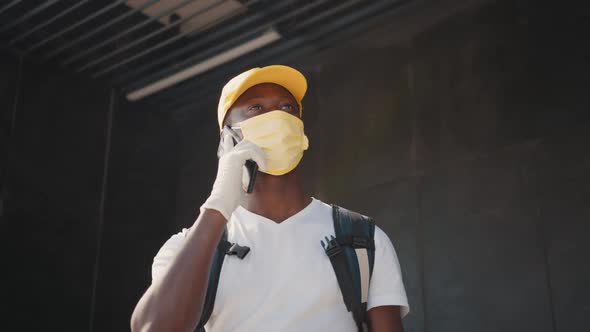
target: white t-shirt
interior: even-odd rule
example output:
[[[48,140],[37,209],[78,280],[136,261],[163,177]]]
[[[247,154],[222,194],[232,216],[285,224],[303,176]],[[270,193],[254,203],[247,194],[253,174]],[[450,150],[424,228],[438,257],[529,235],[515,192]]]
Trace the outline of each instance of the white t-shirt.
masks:
[[[295,215],[278,223],[240,207],[233,213],[227,225],[229,241],[252,249],[243,260],[235,256],[226,256],[223,264],[213,312],[206,326],[207,332],[228,331],[283,331],[329,331],[356,332],[357,328],[351,313],[347,311],[333,268],[320,243],[325,236],[334,235],[331,206],[313,198],[313,202]],[[382,229],[375,227],[375,262],[368,295],[368,308],[387,305],[400,305],[402,318],[408,313],[409,309],[397,255],[391,242]],[[187,230],[172,236],[163,246],[155,257],[152,268],[152,278],[157,279],[162,275],[183,244]]]

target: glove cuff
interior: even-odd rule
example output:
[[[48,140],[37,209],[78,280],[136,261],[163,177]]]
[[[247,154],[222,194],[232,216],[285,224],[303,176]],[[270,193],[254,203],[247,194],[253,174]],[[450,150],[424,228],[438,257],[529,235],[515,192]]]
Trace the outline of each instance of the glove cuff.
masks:
[[[204,211],[204,209],[209,209],[216,210],[222,214],[225,218],[227,223],[228,222],[233,212],[234,211],[228,212],[229,209],[224,205],[222,200],[216,199],[212,197],[209,197],[203,205],[201,205],[200,210],[201,215]]]

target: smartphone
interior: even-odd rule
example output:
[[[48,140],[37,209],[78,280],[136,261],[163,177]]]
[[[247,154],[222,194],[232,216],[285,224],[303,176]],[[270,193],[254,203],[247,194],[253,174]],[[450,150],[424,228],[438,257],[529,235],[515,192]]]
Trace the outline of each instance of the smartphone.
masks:
[[[256,177],[258,170],[258,166],[256,162],[250,159],[245,162],[246,168],[248,172],[249,178],[249,182],[245,192],[251,193],[253,190]],[[220,143],[218,149],[218,154],[217,152],[218,157],[221,157],[223,148],[223,141],[224,137],[231,137],[234,147],[241,139],[239,136],[230,126],[226,125],[223,129],[221,135]]]

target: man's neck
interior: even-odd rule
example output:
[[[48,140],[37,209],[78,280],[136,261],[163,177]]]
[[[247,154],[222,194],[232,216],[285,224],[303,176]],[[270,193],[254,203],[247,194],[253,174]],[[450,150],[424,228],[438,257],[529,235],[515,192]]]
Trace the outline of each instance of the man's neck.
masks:
[[[296,170],[282,176],[274,176],[259,172],[256,179],[253,192],[247,195],[244,203],[244,207],[251,212],[265,217],[279,223],[294,215],[303,209],[311,202],[311,198],[304,193],[298,180]]]

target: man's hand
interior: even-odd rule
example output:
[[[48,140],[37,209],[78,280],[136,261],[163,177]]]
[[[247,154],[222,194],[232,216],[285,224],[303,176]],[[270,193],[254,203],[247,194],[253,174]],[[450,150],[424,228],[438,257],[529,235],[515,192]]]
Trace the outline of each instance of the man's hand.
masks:
[[[368,312],[368,318],[370,330],[372,332],[403,332],[403,328],[401,320],[400,310],[400,306],[381,306],[370,309]]]
[[[257,163],[260,170],[266,170],[266,162],[263,151],[256,145],[244,139],[234,146],[230,136],[224,136],[222,144],[224,153],[219,160],[218,173],[210,196],[207,200],[201,207],[201,212],[204,209],[213,209],[218,211],[228,220],[233,212],[239,204],[241,199],[245,192],[242,186],[242,174],[246,160],[252,159]]]

